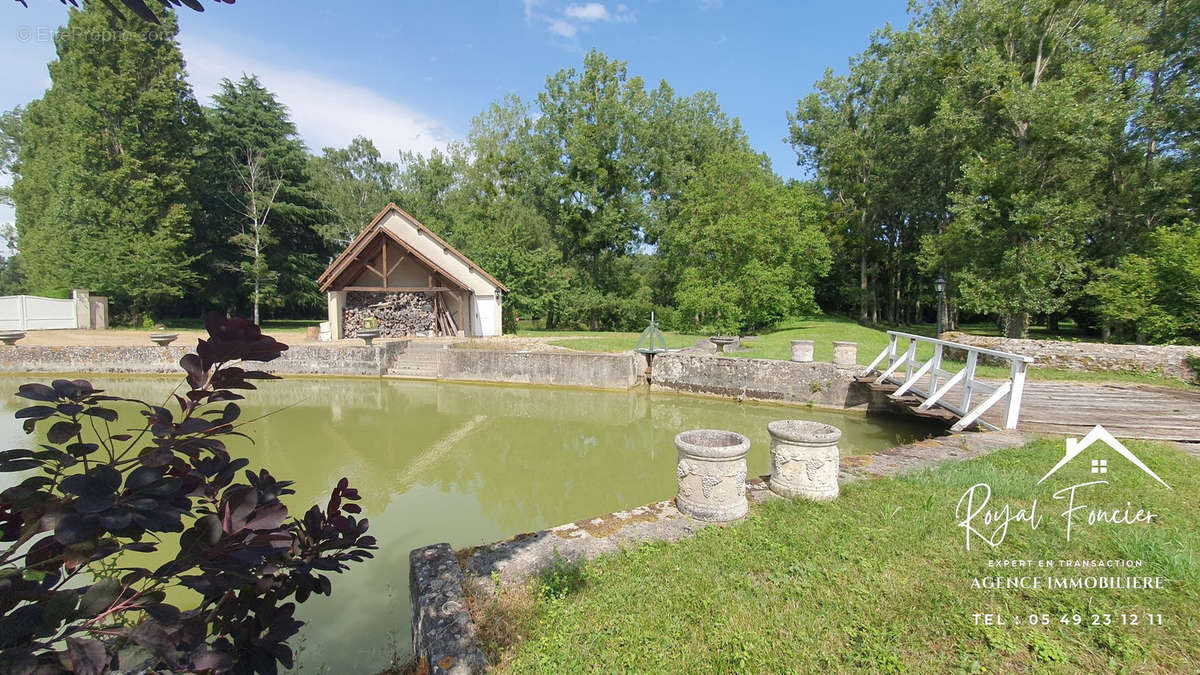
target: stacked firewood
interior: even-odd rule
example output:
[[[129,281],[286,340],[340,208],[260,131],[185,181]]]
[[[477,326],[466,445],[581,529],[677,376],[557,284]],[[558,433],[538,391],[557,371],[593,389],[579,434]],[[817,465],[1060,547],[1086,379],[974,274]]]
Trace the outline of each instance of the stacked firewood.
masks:
[[[355,337],[363,325],[363,320],[369,316],[376,317],[381,337],[424,336],[434,336],[436,328],[435,305],[433,298],[424,293],[377,293],[355,292],[348,295],[344,314],[344,335],[349,338]]]

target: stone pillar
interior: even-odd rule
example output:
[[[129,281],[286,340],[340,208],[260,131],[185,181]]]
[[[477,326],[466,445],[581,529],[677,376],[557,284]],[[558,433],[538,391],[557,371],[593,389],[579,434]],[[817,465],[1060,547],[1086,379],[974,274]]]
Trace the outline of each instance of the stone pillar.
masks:
[[[857,365],[857,343],[845,341],[833,341],[833,365],[841,367],[853,367]]]
[[[814,353],[814,342],[811,340],[791,340],[791,361],[796,362],[812,362]]]
[[[90,325],[92,330],[107,330],[108,304],[108,298],[104,296],[90,296],[89,305]]]
[[[90,298],[90,292],[86,289],[72,289],[72,296],[76,318],[76,329],[92,329]]]
[[[677,473],[678,485],[676,504],[680,512],[700,520],[721,522],[741,518],[747,513],[749,505],[746,496],[746,456],[751,442],[743,435],[728,431],[702,429],[681,432],[675,438],[678,455]]]
[[[780,420],[769,422],[768,429],[771,439],[771,474],[769,482],[770,489],[777,494],[786,498],[799,497],[816,500],[828,500],[836,498],[839,493],[838,481],[840,460],[840,451],[837,444],[843,432],[833,426],[817,422],[798,420]]]
[[[328,318],[331,340],[341,340],[344,336],[344,313],[346,301],[346,291],[327,291]]]

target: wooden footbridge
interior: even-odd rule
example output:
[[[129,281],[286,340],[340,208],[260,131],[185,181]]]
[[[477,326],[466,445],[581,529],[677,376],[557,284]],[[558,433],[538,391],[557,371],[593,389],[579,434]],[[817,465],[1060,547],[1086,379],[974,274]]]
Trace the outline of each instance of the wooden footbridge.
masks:
[[[954,431],[974,428],[1027,430],[1067,435],[1082,435],[1099,423],[1118,437],[1200,444],[1200,392],[1134,384],[1099,384],[1026,380],[1030,357],[889,330],[889,344],[857,379],[870,389],[886,394],[893,405],[908,414],[945,420]],[[1005,380],[977,378],[976,371],[981,362],[1006,364],[1010,376]],[[928,354],[932,345],[932,356],[922,359],[918,354]]]

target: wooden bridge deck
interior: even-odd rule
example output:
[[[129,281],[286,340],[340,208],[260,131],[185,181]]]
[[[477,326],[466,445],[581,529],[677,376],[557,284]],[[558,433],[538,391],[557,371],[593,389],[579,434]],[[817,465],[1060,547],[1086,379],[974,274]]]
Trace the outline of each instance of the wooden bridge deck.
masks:
[[[1026,380],[1017,430],[1081,436],[1097,424],[1101,424],[1117,438],[1148,439],[1200,444],[1200,392],[1133,384],[1101,384]],[[985,420],[1003,429],[1004,400],[981,416]],[[907,395],[895,402],[911,411],[921,401],[920,397]],[[952,412],[940,408],[928,415],[952,421],[958,418]],[[956,404],[962,399],[961,387],[956,386],[944,398]],[[896,385],[867,385],[886,393],[896,389]],[[928,376],[916,384],[921,389],[928,390]],[[897,374],[902,380],[903,372]]]

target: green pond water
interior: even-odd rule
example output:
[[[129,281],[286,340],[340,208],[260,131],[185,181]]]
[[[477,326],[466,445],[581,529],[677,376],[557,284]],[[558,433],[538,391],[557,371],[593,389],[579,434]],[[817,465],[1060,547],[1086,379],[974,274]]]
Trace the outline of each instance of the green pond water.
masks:
[[[308,622],[296,641],[298,669],[304,672],[353,673],[379,671],[397,655],[405,659],[411,650],[407,555],[414,547],[446,541],[458,549],[672,497],[675,489],[675,433],[692,428],[719,428],[743,433],[753,441],[748,458],[750,476],[767,473],[769,441],[765,425],[771,420],[796,418],[823,421],[843,429],[842,454],[876,451],[931,435],[932,428],[903,420],[785,406],[632,391],[624,392],[368,379],[292,378],[264,383],[243,402],[243,420],[278,411],[243,428],[256,443],[230,439],[231,453],[251,459],[251,467],[267,467],[277,478],[295,481],[296,494],[287,500],[294,516],[312,504],[325,502],[330,488],[343,475],[363,494],[362,506],[380,546],[375,558],[333,578],[333,596],[315,596],[299,608],[299,618]],[[29,403],[12,395],[21,383],[54,379],[50,376],[0,376],[0,449],[28,447],[29,442],[12,413]],[[111,393],[160,403],[178,381],[177,377],[81,376]],[[121,420],[141,418],[130,410]],[[13,481],[0,474],[0,487]]]

